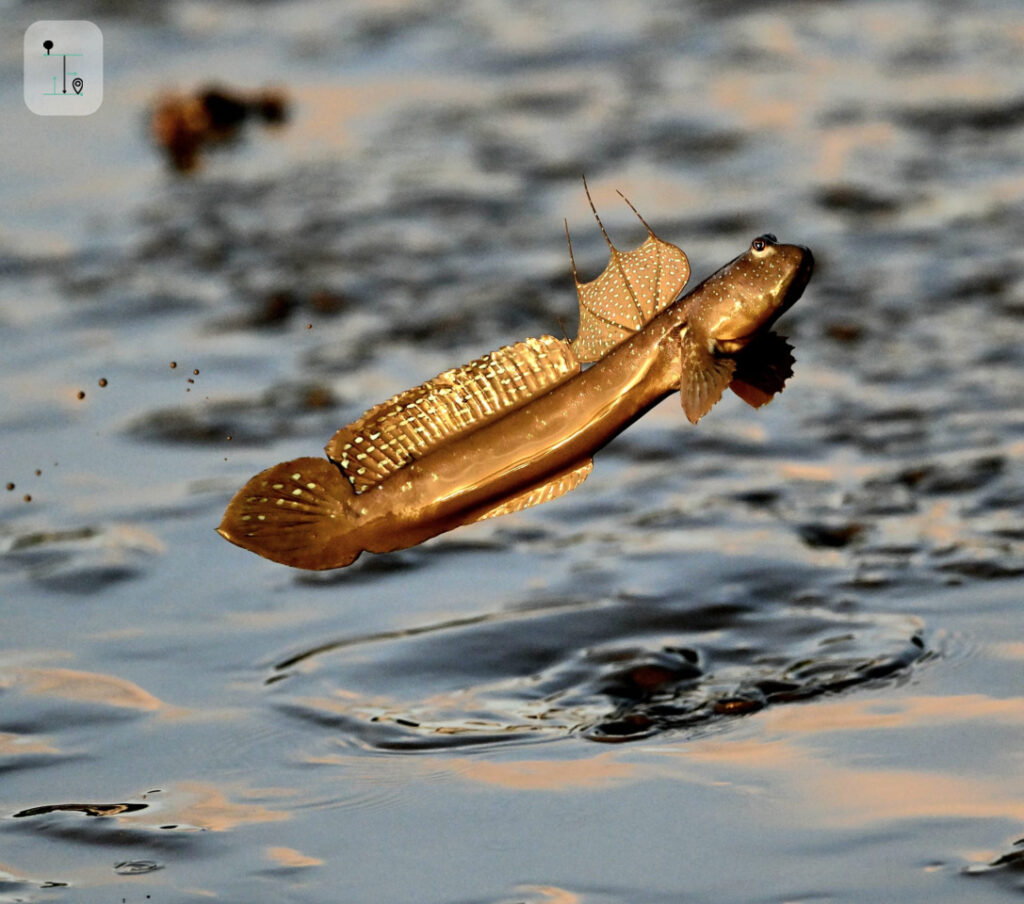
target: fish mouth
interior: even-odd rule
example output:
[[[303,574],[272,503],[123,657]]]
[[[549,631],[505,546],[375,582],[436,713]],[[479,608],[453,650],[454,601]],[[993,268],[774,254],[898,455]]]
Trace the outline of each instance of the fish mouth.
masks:
[[[800,252],[800,261],[794,273],[783,291],[780,301],[772,315],[754,332],[760,332],[769,328],[784,314],[789,310],[802,295],[813,274],[815,261],[813,254],[810,249],[804,246],[795,246]]]
[[[797,246],[801,253],[801,261],[792,279],[787,287],[776,316],[779,316],[791,307],[801,296],[813,273],[815,263],[813,254],[809,248],[802,246]]]

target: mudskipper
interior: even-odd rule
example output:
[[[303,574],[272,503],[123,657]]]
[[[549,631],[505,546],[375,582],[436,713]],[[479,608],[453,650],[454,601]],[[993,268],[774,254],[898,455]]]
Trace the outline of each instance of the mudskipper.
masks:
[[[610,263],[596,280],[580,283],[569,247],[580,312],[579,335],[570,343],[548,336],[523,340],[441,374],[368,410],[361,418],[338,431],[326,446],[327,458],[305,457],[278,464],[253,477],[231,500],[218,531],[226,540],[277,562],[314,571],[350,565],[363,551],[382,553],[413,546],[453,528],[551,501],[580,485],[591,474],[594,454],[664,397],[679,390],[685,417],[696,424],[729,388],[752,407],[760,407],[781,391],[792,372],[792,347],[769,328],[800,297],[813,271],[813,256],[807,248],[779,243],[770,233],[755,238],[746,250],[680,299],[691,269],[683,250],[659,238],[637,212],[649,235],[638,248],[623,252],[613,246],[591,200],[591,207],[610,250]]]

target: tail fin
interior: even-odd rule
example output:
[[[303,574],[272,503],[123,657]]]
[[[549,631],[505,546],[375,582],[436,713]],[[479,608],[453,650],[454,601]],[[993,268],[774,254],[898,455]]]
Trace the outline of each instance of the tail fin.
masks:
[[[313,570],[336,568],[350,564],[362,550],[347,539],[351,526],[345,500],[353,495],[351,486],[334,464],[323,458],[306,457],[279,464],[253,477],[232,499],[217,530],[226,540],[266,558],[289,566]]]

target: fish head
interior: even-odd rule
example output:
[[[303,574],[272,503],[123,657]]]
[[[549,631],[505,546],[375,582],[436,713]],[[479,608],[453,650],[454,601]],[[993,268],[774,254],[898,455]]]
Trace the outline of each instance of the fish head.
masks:
[[[694,310],[688,316],[689,327],[704,340],[709,352],[732,355],[742,350],[756,336],[769,328],[800,297],[812,274],[814,262],[812,252],[804,246],[778,243],[774,235],[764,234],[754,239],[747,250],[711,277]]]

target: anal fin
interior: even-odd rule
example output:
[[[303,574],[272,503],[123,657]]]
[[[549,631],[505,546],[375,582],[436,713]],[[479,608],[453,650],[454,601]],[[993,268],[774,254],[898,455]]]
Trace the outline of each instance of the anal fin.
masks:
[[[578,487],[589,475],[593,468],[593,460],[589,458],[575,464],[553,476],[505,499],[497,505],[472,515],[464,523],[473,523],[501,515],[517,512],[555,499]]]
[[[733,378],[736,367],[736,359],[715,355],[693,338],[690,330],[684,330],[681,339],[681,370],[680,389],[682,406],[689,421],[695,424],[717,403]]]
[[[770,332],[755,338],[736,358],[736,368],[729,388],[747,404],[756,408],[765,404],[784,388],[786,380],[792,375],[793,358],[792,347],[784,337]]]

